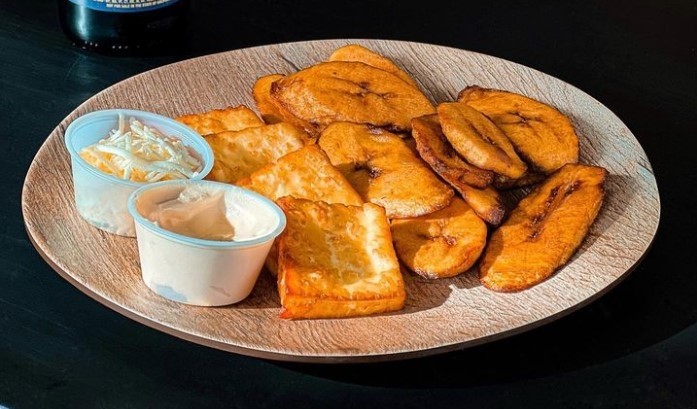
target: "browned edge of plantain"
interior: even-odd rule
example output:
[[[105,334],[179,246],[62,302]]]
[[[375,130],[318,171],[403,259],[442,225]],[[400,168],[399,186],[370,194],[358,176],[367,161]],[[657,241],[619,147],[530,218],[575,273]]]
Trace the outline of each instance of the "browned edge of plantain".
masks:
[[[493,179],[492,186],[499,190],[506,190],[534,185],[541,182],[546,179],[546,175],[541,173],[533,172],[528,171],[519,178],[513,179],[500,175],[496,174]]]
[[[481,189],[491,184],[494,179],[494,173],[490,171],[481,169],[468,163],[457,153],[443,133],[437,115],[433,114],[419,117],[412,119],[412,133],[418,153],[425,162],[429,164],[436,173],[449,183],[455,187],[462,184],[466,184]]]
[[[284,77],[284,74],[271,74],[258,77],[252,88],[252,96],[255,102],[256,107],[265,123],[272,124],[284,121],[284,117],[281,113],[272,99],[271,94],[271,87],[274,82]]]
[[[498,226],[507,214],[507,209],[499,192],[490,186],[483,189],[479,189],[465,184],[455,187],[465,201],[474,211],[479,217],[492,226]]]

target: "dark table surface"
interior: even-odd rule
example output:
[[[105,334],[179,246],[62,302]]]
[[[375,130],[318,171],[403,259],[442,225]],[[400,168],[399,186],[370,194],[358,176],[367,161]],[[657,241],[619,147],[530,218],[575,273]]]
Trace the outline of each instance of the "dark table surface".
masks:
[[[697,408],[697,261],[695,254],[697,223],[694,165],[697,106],[697,2],[691,1],[580,1],[430,2],[415,6],[405,2],[249,1],[196,0],[191,13],[188,37],[176,50],[136,59],[96,55],[74,48],[61,33],[54,1],[4,0],[0,2],[0,107],[4,155],[0,161],[2,191],[0,227],[0,408],[55,408],[372,407],[664,408]],[[645,149],[656,174],[662,202],[661,224],[653,247],[638,268],[614,290],[588,306],[539,329],[471,349],[411,361],[357,365],[320,365],[277,363],[214,350],[169,336],[130,320],[90,299],[57,275],[39,256],[26,238],[20,208],[20,193],[26,170],[41,144],[58,122],[84,100],[113,83],[151,68],[199,55],[262,44],[324,38],[383,38],[427,42],[482,52],[533,67],[581,88],[613,110],[631,129]]]

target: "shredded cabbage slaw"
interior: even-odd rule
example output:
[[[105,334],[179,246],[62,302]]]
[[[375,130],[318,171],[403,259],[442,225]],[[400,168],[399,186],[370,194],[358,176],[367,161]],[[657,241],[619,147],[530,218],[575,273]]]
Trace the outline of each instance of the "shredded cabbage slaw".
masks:
[[[199,173],[202,169],[202,164],[200,160],[193,156],[191,151],[178,139],[164,135],[156,129],[147,126],[134,118],[130,118],[127,124],[124,114],[119,114],[118,123],[118,128],[110,131],[108,136],[94,144],[82,149],[80,156],[92,166],[108,174],[127,180],[138,182],[154,182],[162,180],[183,179],[190,179]]]

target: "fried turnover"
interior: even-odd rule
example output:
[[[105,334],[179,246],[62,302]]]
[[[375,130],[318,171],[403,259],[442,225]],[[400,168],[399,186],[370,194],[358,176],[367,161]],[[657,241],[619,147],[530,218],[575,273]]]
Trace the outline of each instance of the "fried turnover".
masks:
[[[437,108],[438,116],[443,132],[456,151],[470,163],[480,168],[492,171],[514,179],[519,177],[526,171],[527,166],[517,155],[511,143],[501,129],[479,111],[461,103],[440,103]]]
[[[318,141],[319,146],[326,152],[332,164],[337,167],[364,200],[384,207],[389,218],[415,217],[435,211],[445,207],[449,204],[454,192],[437,177],[420,158],[419,159],[400,137],[382,129],[371,127],[367,125],[344,122],[335,122],[328,126],[322,133]]]
[[[277,107],[275,105],[271,98],[271,84],[276,81],[284,77],[284,75],[278,74],[272,74],[264,76],[258,78],[254,84],[252,90],[252,95],[256,106],[264,122],[268,124],[272,124],[282,122],[283,118]]]
[[[495,291],[510,292],[523,290],[537,284],[551,276],[555,271],[566,263],[579,247],[599,212],[604,196],[604,183],[608,172],[600,167],[577,164],[567,164],[553,174],[519,203],[506,221],[492,235],[479,267],[480,280],[486,287]]]
[[[457,188],[458,185],[465,184],[479,188],[484,188],[493,182],[494,172],[481,169],[468,163],[457,153],[443,133],[437,115],[433,114],[412,119],[412,135],[416,143],[416,147],[421,158],[440,176],[447,182]]]
[[[418,84],[411,76],[401,69],[391,60],[363,46],[355,44],[352,44],[337,48],[329,57],[328,61],[349,61],[360,62],[391,73],[414,87],[418,88]]]
[[[335,318],[361,316],[398,310],[403,308],[406,296],[403,280],[392,244],[388,220],[382,207],[369,203],[358,206],[350,206],[286,197],[277,200],[286,215],[287,226],[278,243],[279,269],[277,284],[282,306],[281,317],[290,319],[313,318]]]
[[[275,162],[255,172],[248,178],[240,180],[235,184],[239,186],[251,189],[263,195],[272,200],[276,200],[284,196],[291,196],[311,200],[319,200],[331,203],[340,203],[350,205],[361,205],[363,201],[361,197],[337,168],[333,166],[325,153],[317,145],[307,145],[302,148],[285,155],[280,158]]]
[[[578,162],[579,145],[578,138],[569,119],[555,108],[530,98],[511,92],[470,86],[464,89],[459,93],[458,100],[481,112],[492,120],[506,135],[522,158],[528,162],[534,169],[547,174],[551,173],[568,163],[574,163]]]
[[[403,219],[396,219],[392,221],[391,230],[396,252],[400,261],[412,271],[424,277],[433,279],[438,278],[453,277],[470,269],[479,257],[486,245],[487,231],[486,225],[464,201],[458,198],[454,198],[449,206],[433,213],[415,218]]]
[[[317,135],[332,122],[343,121],[368,124],[397,132],[407,132],[411,130],[411,118],[433,113],[434,107],[423,93],[393,74],[360,62],[334,61],[319,63],[271,83],[271,96],[280,109],[298,120],[311,135]]]
[[[192,128],[202,135],[207,135],[227,131],[237,131],[242,129],[264,125],[264,123],[254,112],[244,105],[240,105],[236,107],[228,107],[224,109],[216,109],[202,113],[197,113],[179,116],[174,119]]]
[[[316,145],[308,145],[282,157],[275,163],[267,166],[254,173],[248,178],[240,180],[235,184],[253,190],[273,200],[286,196],[304,199],[360,206],[363,202],[360,196],[338,170],[332,165],[324,152]],[[265,264],[267,268],[272,274],[276,274],[278,270],[277,263],[277,240],[270,251]]]
[[[279,123],[272,125],[266,125],[244,129],[239,131],[227,131],[205,136],[205,139],[211,147],[214,153],[214,162],[212,170],[206,179],[229,183],[234,183],[240,179],[248,177],[254,172],[274,162],[284,155],[303,147],[308,135],[301,129],[286,123]]]

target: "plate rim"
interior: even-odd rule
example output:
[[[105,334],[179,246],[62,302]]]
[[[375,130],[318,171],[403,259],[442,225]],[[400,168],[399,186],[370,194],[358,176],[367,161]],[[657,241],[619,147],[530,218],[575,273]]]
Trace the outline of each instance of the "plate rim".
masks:
[[[649,253],[655,241],[660,224],[662,211],[661,206],[660,193],[651,162],[642,145],[621,119],[608,107],[591,95],[571,83],[526,65],[493,55],[445,45],[425,42],[370,38],[329,38],[304,41],[296,41],[258,45],[197,56],[158,66],[123,79],[99,91],[81,103],[59,122],[57,126],[51,131],[36,152],[25,175],[22,188],[21,199],[22,216],[28,238],[43,260],[60,276],[87,296],[117,313],[148,327],[184,340],[208,347],[252,357],[287,362],[318,363],[360,363],[397,361],[435,355],[469,348],[517,335],[553,322],[590,304],[608,293],[629,276],[643,261]],[[28,220],[28,180],[31,174],[36,171],[36,159],[48,143],[52,135],[66,127],[85,106],[91,103],[101,95],[120,85],[164,68],[231,53],[280,46],[290,46],[294,44],[323,43],[328,42],[352,42],[361,43],[374,41],[386,43],[409,44],[450,49],[454,51],[483,56],[526,68],[538,75],[549,77],[572,88],[575,92],[579,92],[607,110],[617,122],[629,131],[646,162],[655,187],[656,199],[656,222],[651,233],[651,237],[638,259],[620,275],[603,288],[573,305],[555,313],[514,328],[469,340],[451,343],[435,347],[406,351],[383,353],[372,353],[357,355],[344,354],[320,355],[307,355],[284,352],[269,351],[231,344],[189,333],[158,322],[122,306],[98,294],[88,287],[80,283],[67,272],[58,266],[32,234],[32,227]]]

